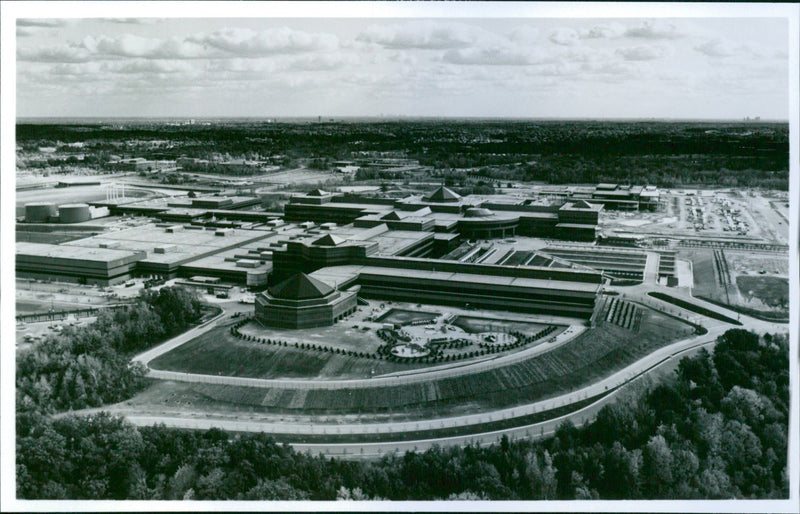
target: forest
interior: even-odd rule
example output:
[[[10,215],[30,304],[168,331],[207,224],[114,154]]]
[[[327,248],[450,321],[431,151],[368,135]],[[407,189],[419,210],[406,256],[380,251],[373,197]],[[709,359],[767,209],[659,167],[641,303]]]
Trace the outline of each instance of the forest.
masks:
[[[17,417],[17,491],[19,498],[129,499],[354,500],[519,499],[651,499],[788,498],[787,450],[789,403],[789,352],[787,336],[759,335],[733,328],[720,337],[712,353],[704,350],[682,360],[669,380],[632,389],[616,402],[603,407],[595,421],[579,427],[564,422],[553,437],[535,441],[509,441],[506,437],[490,447],[441,448],[384,457],[375,461],[344,461],[299,453],[260,434],[229,434],[220,430],[182,431],[161,426],[138,428],[106,413],[89,416],[47,416],[37,409],[22,410]]]
[[[685,185],[760,187],[788,190],[789,150],[789,124],[764,122],[617,121],[451,120],[424,119],[390,122],[279,123],[254,121],[217,121],[204,125],[179,125],[145,121],[122,124],[17,124],[17,146],[30,153],[42,146],[83,142],[85,147],[65,150],[83,153],[85,163],[103,170],[103,159],[112,154],[158,159],[175,159],[181,156],[209,159],[215,155],[287,163],[296,158],[335,160],[390,154],[417,160],[420,164],[432,167],[435,175],[453,170],[473,169],[491,180],[531,180],[552,183],[582,183],[615,182],[675,187]],[[152,148],[143,142],[168,139],[169,144]]]
[[[66,326],[57,336],[49,338],[17,356],[16,381],[17,413],[36,412],[47,414],[65,410],[99,406],[128,399],[145,385],[145,370],[143,366],[129,363],[133,355],[185,330],[202,315],[202,305],[194,293],[182,287],[164,287],[157,291],[144,291],[135,303],[121,310],[101,310],[95,322],[84,326]]]

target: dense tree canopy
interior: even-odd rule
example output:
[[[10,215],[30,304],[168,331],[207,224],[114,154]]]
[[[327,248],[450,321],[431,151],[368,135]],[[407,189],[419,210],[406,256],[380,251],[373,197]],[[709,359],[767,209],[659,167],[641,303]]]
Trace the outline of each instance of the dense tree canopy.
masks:
[[[57,335],[18,355],[16,379],[17,412],[36,411],[47,413],[63,410],[96,407],[128,398],[142,387],[145,371],[143,366],[129,363],[130,356],[182,331],[201,316],[201,304],[193,293],[181,287],[164,287],[157,291],[146,291],[138,301],[124,309],[100,311],[95,322],[85,326],[67,326]]]
[[[17,143],[25,152],[60,142],[85,142],[85,147],[73,150],[85,154],[83,165],[102,169],[112,152],[135,151],[136,156],[151,159],[174,159],[183,155],[205,159],[267,159],[275,162],[303,158],[313,167],[326,170],[332,161],[370,155],[406,156],[432,167],[436,173],[468,169],[493,180],[532,180],[556,183],[594,183],[601,182],[646,183],[666,187],[686,185],[757,187],[788,190],[789,166],[788,123],[712,122],[473,120],[411,120],[400,122],[307,123],[217,122],[207,125],[174,126],[156,122],[75,125],[17,124]],[[395,172],[384,173],[362,170],[356,179],[399,178]],[[154,139],[171,141],[167,147],[125,146]],[[53,166],[72,164],[69,156],[52,161]],[[41,162],[21,160],[20,165],[37,165]]]

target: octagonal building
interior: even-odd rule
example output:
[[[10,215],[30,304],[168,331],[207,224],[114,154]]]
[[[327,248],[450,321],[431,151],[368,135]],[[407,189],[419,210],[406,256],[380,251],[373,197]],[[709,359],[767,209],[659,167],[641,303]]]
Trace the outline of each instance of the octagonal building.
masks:
[[[297,329],[330,326],[357,309],[357,290],[339,291],[324,283],[303,273],[296,273],[256,297],[255,304],[255,319],[265,326],[270,327]]]

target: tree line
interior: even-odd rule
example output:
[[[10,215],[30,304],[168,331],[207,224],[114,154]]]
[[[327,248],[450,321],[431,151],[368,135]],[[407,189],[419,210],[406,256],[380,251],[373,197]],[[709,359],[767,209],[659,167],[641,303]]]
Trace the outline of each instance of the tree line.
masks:
[[[787,448],[789,401],[788,339],[784,336],[761,336],[735,328],[722,335],[712,353],[704,350],[681,360],[673,376],[662,383],[633,390],[614,404],[605,405],[594,421],[579,428],[565,421],[551,438],[535,441],[509,441],[506,437],[490,447],[441,448],[384,457],[375,461],[345,461],[300,453],[262,434],[230,434],[220,430],[184,431],[160,426],[137,428],[109,414],[51,419],[36,412],[22,412],[17,419],[17,492],[21,498],[315,500],[356,499],[419,500],[450,499],[647,499],[788,498]]]
[[[84,326],[65,326],[61,332],[17,356],[16,381],[17,413],[33,411],[47,414],[63,410],[95,407],[129,398],[143,386],[145,371],[143,366],[129,363],[132,355],[183,331],[201,316],[202,306],[195,293],[181,287],[165,287],[155,291],[144,291],[135,303],[125,309],[100,311],[95,322]]]
[[[173,159],[184,155],[203,158],[212,153],[227,153],[238,158],[248,155],[282,155],[288,158],[311,158],[315,164],[373,153],[395,152],[441,171],[484,167],[484,176],[494,180],[533,180],[554,183],[588,183],[607,182],[642,183],[670,187],[693,184],[728,187],[760,187],[788,190],[789,151],[787,123],[568,121],[492,121],[420,120],[405,122],[323,123],[216,123],[209,126],[169,126],[152,123],[131,124],[127,126],[17,124],[17,142],[24,148],[34,148],[57,141],[85,141],[87,158],[96,149],[105,149],[109,142],[155,139],[168,139],[175,144],[167,148],[141,149],[141,156],[153,159]],[[364,171],[356,179],[396,179],[405,177],[385,176]]]

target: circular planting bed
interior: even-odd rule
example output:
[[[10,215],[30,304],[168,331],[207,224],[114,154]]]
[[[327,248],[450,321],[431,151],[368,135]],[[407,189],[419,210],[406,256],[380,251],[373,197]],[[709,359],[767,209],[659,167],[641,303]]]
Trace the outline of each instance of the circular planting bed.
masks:
[[[397,357],[410,359],[424,357],[430,354],[430,350],[422,346],[411,343],[408,344],[402,343],[394,346],[390,349],[391,354]]]

